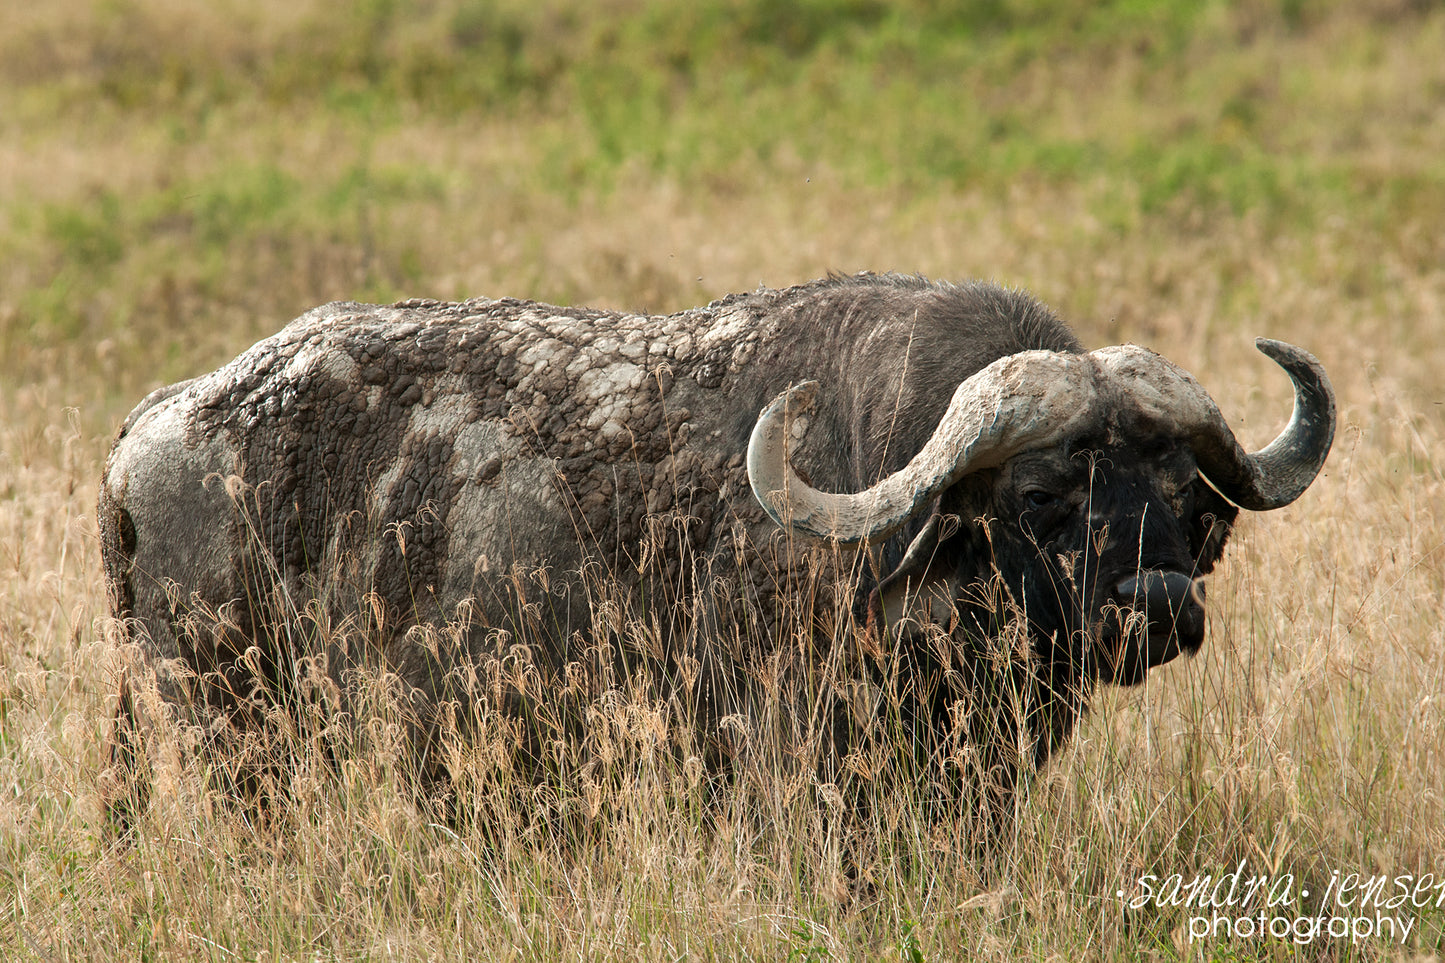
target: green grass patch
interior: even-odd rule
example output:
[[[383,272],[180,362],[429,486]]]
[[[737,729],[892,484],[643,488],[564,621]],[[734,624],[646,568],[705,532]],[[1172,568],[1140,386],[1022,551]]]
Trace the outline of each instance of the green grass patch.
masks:
[[[1009,216],[1023,198],[1057,198],[1114,238],[1247,221],[1267,239],[1309,236],[1341,217],[1415,265],[1443,256],[1410,225],[1445,216],[1445,145],[1429,109],[1445,92],[1439,70],[1413,69],[1445,40],[1445,17],[1417,12],[1357,14],[1349,4],[992,1],[965,5],[818,0],[783,7],[757,0],[686,4],[617,0],[605,4],[374,0],[344,9],[317,3],[185,7],[152,0],[76,1],[27,13],[0,44],[0,115],[22,159],[32,149],[102,156],[83,178],[53,177],[46,163],[21,164],[1,202],[0,362],[21,373],[44,357],[95,370],[94,345],[114,341],[148,373],[190,374],[321,299],[473,294],[493,274],[512,290],[567,299],[608,292],[630,306],[682,308],[681,298],[724,294],[695,271],[676,273],[619,248],[586,269],[557,246],[591,210],[627,211],[661,184],[700,211],[750,196],[765,208],[809,182],[900,211],[876,227],[899,231],[918,206],[955,197]],[[810,268],[934,270],[929,259],[879,262],[839,257]],[[236,315],[211,327],[234,335],[194,338],[191,320],[221,307]],[[996,275],[997,262],[945,269]],[[812,232],[827,237],[833,218],[813,215]],[[1068,234],[1101,246],[1092,226]],[[1374,290],[1354,267],[1351,291]]]
[[[766,164],[784,148],[868,183],[948,189],[976,185],[992,189],[1022,175],[1070,181],[1102,172],[1139,181],[1146,210],[1178,199],[1239,209],[1303,199],[1318,179],[1279,171],[1303,162],[1267,147],[1251,153],[1212,134],[1155,156],[1134,146],[1138,136],[1160,143],[1159,121],[1205,108],[1208,125],[1223,124],[1245,139],[1294,107],[1271,92],[1234,82],[1241,67],[1252,70],[1256,48],[1291,43],[1308,19],[1294,7],[1150,2],[989,2],[951,7],[923,2],[884,4],[868,0],[815,0],[783,7],[761,0],[697,3],[623,2],[593,11],[569,4],[453,2],[423,5],[392,0],[312,9],[247,42],[243,11],[228,8],[196,24],[134,0],[104,4],[83,24],[66,24],[84,71],[57,52],[59,25],[37,26],[12,44],[29,90],[44,92],[43,107],[81,116],[102,100],[131,115],[200,114],[242,102],[336,113],[391,126],[418,112],[443,118],[504,116],[518,122],[567,119],[568,163],[548,165],[549,187],[607,189],[629,164],[692,182],[721,167]],[[1113,123],[1122,104],[1142,97],[1147,106],[1128,129]],[[1190,79],[1201,76],[1231,92],[1220,97]]]

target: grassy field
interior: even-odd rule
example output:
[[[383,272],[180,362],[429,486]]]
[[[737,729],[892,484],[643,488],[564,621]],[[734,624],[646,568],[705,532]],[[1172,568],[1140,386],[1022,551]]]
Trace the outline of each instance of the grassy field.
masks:
[[[1375,910],[1318,903],[1332,874],[1445,879],[1445,63],[1445,10],[1410,0],[1219,2],[996,0],[971,4],[854,0],[647,2],[643,0],[367,0],[347,8],[314,0],[55,0],[8,9],[0,23],[0,959],[471,959],[1436,959],[1445,954],[1445,911],[1432,898],[1379,912],[1412,921],[1409,937],[1195,937],[1182,906],[1125,907],[1145,875],[1292,874],[1314,893],[1300,914],[1374,918]],[[819,800],[782,785],[756,789],[715,820],[699,816],[683,774],[639,768],[588,846],[518,835],[501,841],[437,825],[389,783],[386,743],[311,785],[307,804],[258,834],[181,771],[127,848],[108,847],[99,800],[115,683],[95,525],[96,480],[114,427],[148,389],[211,368],[324,300],[506,295],[665,312],[741,290],[863,268],[994,279],[1030,289],[1073,322],[1088,345],[1139,341],[1190,368],[1253,447],[1273,437],[1289,407],[1289,384],[1251,345],[1255,334],[1296,342],[1323,360],[1339,394],[1341,427],[1324,474],[1294,507],[1245,520],[1211,586],[1206,649],[1133,690],[1104,692],[1068,750],[1037,778],[998,868],[985,873],[939,829],[897,811],[868,888],[848,886]]]

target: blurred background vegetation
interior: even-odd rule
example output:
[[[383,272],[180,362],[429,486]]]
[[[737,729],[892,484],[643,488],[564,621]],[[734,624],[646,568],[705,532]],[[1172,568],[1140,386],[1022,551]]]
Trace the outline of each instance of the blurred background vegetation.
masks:
[[[1376,0],[1248,0],[1241,2],[997,0],[953,4],[927,0],[701,0],[684,4],[642,0],[372,0],[346,5],[300,0],[192,4],[176,0],[69,0],[11,9],[0,32],[0,361],[8,386],[51,370],[91,384],[71,401],[111,419],[145,387],[203,371],[313,304],[335,298],[518,296],[669,311],[763,281],[782,286],[831,270],[885,269],[993,277],[1034,288],[1083,321],[1140,322],[1082,282],[973,241],[962,219],[1018,221],[987,229],[1105,262],[1134,247],[1246,227],[1260,247],[1346,229],[1410,262],[1442,261],[1445,167],[1445,20],[1434,4]],[[1304,241],[1290,263],[1349,296],[1375,287],[1367,264],[1343,278]],[[1255,310],[1260,295],[1246,265],[1224,283],[1225,312]],[[780,250],[728,251],[752,234],[775,236]]]

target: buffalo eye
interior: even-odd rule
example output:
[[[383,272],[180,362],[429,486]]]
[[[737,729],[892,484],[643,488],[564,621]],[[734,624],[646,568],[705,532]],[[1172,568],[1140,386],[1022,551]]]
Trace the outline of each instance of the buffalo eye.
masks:
[[[1042,510],[1052,507],[1058,503],[1059,499],[1058,494],[1046,489],[1029,489],[1022,494],[1023,501],[1027,509],[1034,510]]]

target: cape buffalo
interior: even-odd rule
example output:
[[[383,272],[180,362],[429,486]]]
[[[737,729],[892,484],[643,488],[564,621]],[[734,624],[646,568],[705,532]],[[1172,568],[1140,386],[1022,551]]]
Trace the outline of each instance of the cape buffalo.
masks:
[[[1334,397],[1318,361],[1286,343],[1257,342],[1295,383],[1294,417],[1262,452],[1243,452],[1209,395],[1181,368],[1131,344],[1089,352],[1046,306],[999,286],[865,274],[737,295],[670,316],[648,316],[507,299],[323,305],[212,373],[153,392],[124,421],[106,464],[98,508],[112,608],[132,649],[111,756],[119,766],[142,759],[157,712],[197,725],[216,756],[302,697],[308,672],[341,682],[356,665],[394,672],[416,712],[414,737],[424,756],[443,713],[476,731],[494,719],[513,720],[517,756],[545,760],[557,742],[588,739],[586,712],[564,712],[627,682],[623,675],[581,671],[605,662],[637,670],[688,722],[698,756],[719,765],[743,753],[779,675],[837,660],[834,708],[793,725],[836,741],[831,774],[888,702],[923,782],[967,757],[974,807],[1006,810],[1021,767],[1041,763],[1067,736],[1096,682],[1138,683],[1148,670],[1199,648],[1204,637],[1203,580],[1220,558],[1239,508],[1262,512],[1289,504],[1315,479],[1333,441]],[[445,786],[445,762],[422,765]]]

